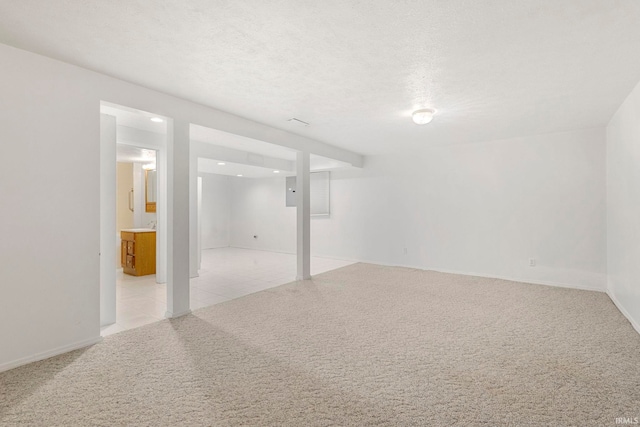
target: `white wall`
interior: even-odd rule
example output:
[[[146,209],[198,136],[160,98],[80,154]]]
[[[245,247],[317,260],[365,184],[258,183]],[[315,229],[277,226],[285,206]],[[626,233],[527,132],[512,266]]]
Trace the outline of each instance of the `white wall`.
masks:
[[[180,290],[188,289],[188,260],[183,256],[189,252],[188,211],[188,185],[183,185],[189,170],[189,122],[236,134],[359,163],[361,156],[268,126],[55,60],[0,44],[0,62],[3,66],[0,87],[0,199],[4,208],[0,210],[0,344],[0,371],[31,361],[83,346],[99,339],[100,170],[100,101],[123,105],[173,119],[166,159],[159,157],[159,164],[167,163],[168,188],[167,201],[168,252],[183,255],[167,259],[169,303],[178,295],[184,300],[184,292],[176,293],[172,285],[179,282]]]
[[[202,249],[207,249],[225,247],[230,246],[230,234],[231,194],[230,183],[231,177],[221,175],[206,173],[199,174],[202,178],[201,230],[201,241]]]
[[[142,167],[143,163],[133,163],[133,177],[134,199],[134,228],[153,228],[153,224],[157,224],[157,212],[146,212],[146,188],[145,171]]]
[[[311,217],[311,248],[312,256],[324,256],[344,259],[396,265],[405,265],[394,258],[395,241],[402,225],[397,220],[401,207],[394,202],[394,191],[391,174],[399,171],[386,168],[388,164],[395,162],[389,157],[367,157],[364,169],[335,170],[331,172],[330,191],[330,216]]]
[[[366,171],[332,173],[332,221],[313,221],[313,247],[316,253],[408,266],[604,290],[606,281],[605,178],[605,129],[587,130],[436,148],[425,148],[393,157],[368,159]],[[536,267],[528,267],[529,258],[536,258]]]
[[[45,352],[96,340],[99,335],[99,314],[100,188],[99,184],[100,162],[100,125],[99,98],[91,95],[90,82],[83,73],[48,60],[0,45],[0,61],[3,65],[0,86],[0,195],[3,207],[0,211],[0,285],[0,370],[12,360],[16,363]]]
[[[607,129],[607,240],[609,294],[640,333],[640,83],[631,93],[611,120]]]
[[[235,247],[291,253],[296,253],[296,209],[285,206],[285,177],[261,178],[244,178],[230,177],[231,191],[231,246]],[[258,238],[252,238],[256,234]]]
[[[606,286],[605,160],[605,129],[586,130],[480,143],[414,150],[404,155],[367,157],[364,169],[336,170],[331,173],[331,217],[312,217],[312,255],[340,258],[513,279],[517,280],[604,290]],[[232,246],[291,252],[295,252],[295,209],[284,207],[284,178],[234,179],[232,202]],[[529,267],[529,258],[536,258],[536,267]]]

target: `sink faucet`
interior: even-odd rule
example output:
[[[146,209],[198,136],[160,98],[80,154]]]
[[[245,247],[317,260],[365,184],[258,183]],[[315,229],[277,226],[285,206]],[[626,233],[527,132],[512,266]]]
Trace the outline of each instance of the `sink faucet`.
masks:
[[[153,229],[154,231],[156,228],[157,222],[152,220],[148,224],[149,228]]]

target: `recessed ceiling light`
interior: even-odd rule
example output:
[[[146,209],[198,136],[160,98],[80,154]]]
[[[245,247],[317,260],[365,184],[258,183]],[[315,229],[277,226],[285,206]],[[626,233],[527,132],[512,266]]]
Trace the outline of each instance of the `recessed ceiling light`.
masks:
[[[150,119],[152,122],[161,123],[164,121],[162,118],[157,117],[153,117]]]
[[[424,109],[417,110],[412,113],[412,118],[415,123],[420,125],[425,124],[431,122],[436,111],[433,109],[428,108]]]
[[[242,177],[244,175],[240,174],[235,175],[238,177]]]
[[[275,170],[274,169],[273,173],[277,174],[281,172],[279,170]]]
[[[227,164],[224,162],[218,162],[217,164],[223,166]]]

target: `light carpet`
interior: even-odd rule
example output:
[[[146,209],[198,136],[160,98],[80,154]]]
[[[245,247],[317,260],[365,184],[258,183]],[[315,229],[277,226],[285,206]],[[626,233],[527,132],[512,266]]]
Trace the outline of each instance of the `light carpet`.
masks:
[[[615,426],[617,417],[640,417],[640,338],[605,294],[403,268],[357,264],[319,275],[310,281],[292,283],[195,311],[192,315],[164,321],[110,336],[97,345],[0,374],[0,424],[47,426],[178,426],[182,425],[323,426],[415,426]]]

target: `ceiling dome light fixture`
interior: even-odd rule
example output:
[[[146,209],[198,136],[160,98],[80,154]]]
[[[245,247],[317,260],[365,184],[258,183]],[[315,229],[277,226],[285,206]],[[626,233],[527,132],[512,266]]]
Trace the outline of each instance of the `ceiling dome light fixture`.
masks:
[[[150,120],[153,122],[158,123],[162,123],[164,120],[162,118],[156,117],[152,117]]]
[[[426,124],[432,121],[434,115],[436,110],[429,108],[417,110],[412,113],[412,118],[414,122],[419,125]]]

